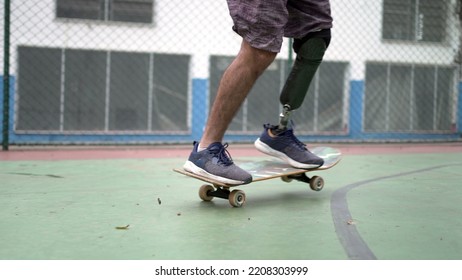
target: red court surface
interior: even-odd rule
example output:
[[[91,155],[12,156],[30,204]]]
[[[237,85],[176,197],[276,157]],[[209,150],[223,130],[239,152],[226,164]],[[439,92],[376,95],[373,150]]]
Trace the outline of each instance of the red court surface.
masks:
[[[74,160],[97,159],[107,159],[166,158],[187,158],[193,145],[154,145],[152,146],[50,146],[12,146],[9,151],[0,152],[0,160]],[[407,154],[416,153],[453,153],[462,152],[462,142],[454,142],[450,143],[416,143],[394,144],[330,144],[326,143],[320,144],[314,144],[307,146],[331,146],[340,149],[344,155],[357,155],[401,153]],[[234,158],[245,156],[262,156],[263,154],[258,151],[250,144],[231,144],[228,150]]]

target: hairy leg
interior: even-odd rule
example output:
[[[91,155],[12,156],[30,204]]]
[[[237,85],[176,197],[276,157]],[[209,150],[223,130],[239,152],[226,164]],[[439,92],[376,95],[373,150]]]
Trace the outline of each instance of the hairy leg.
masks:
[[[219,85],[217,95],[212,107],[200,144],[204,148],[214,142],[222,142],[225,133],[230,123],[258,78],[264,71],[274,60],[277,53],[269,52],[251,47],[247,42],[243,40],[240,51],[229,67],[225,71]]]

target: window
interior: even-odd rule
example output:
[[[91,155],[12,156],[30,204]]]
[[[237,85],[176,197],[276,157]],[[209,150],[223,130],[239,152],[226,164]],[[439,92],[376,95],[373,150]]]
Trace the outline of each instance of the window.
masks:
[[[89,50],[87,51],[68,49],[64,51],[65,60],[64,77],[64,87],[63,96],[65,97],[63,118],[63,130],[70,131],[91,131],[104,130],[105,124],[105,105],[107,64],[106,51],[97,51]],[[24,111],[21,116],[27,115]],[[26,96],[33,97],[28,94],[23,94]],[[27,93],[21,91],[19,93]]]
[[[128,22],[147,23],[153,23],[153,0],[57,0],[57,5],[56,12],[58,18],[89,19],[91,20],[114,21]]]
[[[20,132],[52,132],[56,133],[75,132],[92,132],[133,131],[138,133],[155,132],[184,132],[188,130],[188,104],[190,56],[186,55],[86,50],[30,47],[20,46],[18,50],[19,57],[18,80],[18,108],[15,129]]]
[[[443,42],[446,34],[447,1],[423,0],[384,0],[383,9],[383,20],[382,39],[430,42]]]
[[[346,77],[347,63],[324,61],[319,68],[311,84],[302,106],[293,112],[292,116],[298,133],[309,134],[340,134],[344,132],[345,116],[344,98],[346,89],[345,85]],[[261,131],[265,123],[277,124],[279,120],[279,114],[281,107],[279,100],[280,93],[288,73],[287,60],[275,60],[256,82],[243,105],[229,126],[229,131],[236,133],[249,131],[253,133]],[[212,56],[210,63],[210,106],[215,98],[221,76],[234,58],[225,56]]]
[[[60,49],[50,48],[30,48],[20,47],[18,50],[18,62],[19,66],[18,77],[19,106],[17,111],[20,128],[24,129],[45,130],[59,130],[60,126],[60,91],[61,85],[60,81],[61,77],[61,59],[62,53]],[[27,80],[27,82],[22,81]]]
[[[348,63],[342,62],[324,61],[320,66],[311,84],[302,106],[298,110],[294,112],[294,119],[296,123],[298,131],[304,131],[310,133],[316,133],[320,134],[325,133],[329,134],[333,132],[344,132],[344,128],[346,124],[347,109],[346,100],[348,87],[346,85],[348,77],[347,76]]]
[[[456,71],[455,67],[447,66],[414,65],[402,64],[371,63],[367,63],[366,70],[365,109],[364,127],[366,132],[409,132],[414,131],[435,132],[450,131],[454,113],[455,79]]]

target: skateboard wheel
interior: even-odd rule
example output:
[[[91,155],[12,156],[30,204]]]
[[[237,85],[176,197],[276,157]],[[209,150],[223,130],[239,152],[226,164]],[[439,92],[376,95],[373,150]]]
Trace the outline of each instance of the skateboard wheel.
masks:
[[[234,190],[230,193],[229,198],[229,203],[234,207],[241,207],[245,202],[245,194],[243,191],[239,190]]]
[[[209,192],[213,191],[215,190],[213,186],[205,184],[201,186],[199,190],[199,197],[204,201],[210,201],[214,198],[213,196],[209,196]]]
[[[309,184],[311,189],[315,191],[321,191],[323,189],[324,185],[324,181],[322,177],[317,176],[313,176],[310,180]]]
[[[288,183],[292,181],[291,177],[290,179],[289,176],[283,176],[282,175],[281,180]]]

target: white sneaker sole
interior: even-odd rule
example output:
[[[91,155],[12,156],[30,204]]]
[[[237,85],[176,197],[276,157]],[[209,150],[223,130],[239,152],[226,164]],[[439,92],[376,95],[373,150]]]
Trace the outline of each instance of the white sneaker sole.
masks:
[[[282,160],[286,162],[293,167],[301,169],[311,169],[319,167],[321,165],[315,164],[304,164],[296,161],[292,159],[285,154],[276,150],[273,149],[258,138],[254,143],[255,147],[261,152],[281,159]]]
[[[214,175],[200,168],[190,161],[186,161],[184,165],[183,166],[184,170],[200,176],[208,178],[215,181],[230,185],[240,185],[245,183],[244,181],[236,180],[235,180]]]

